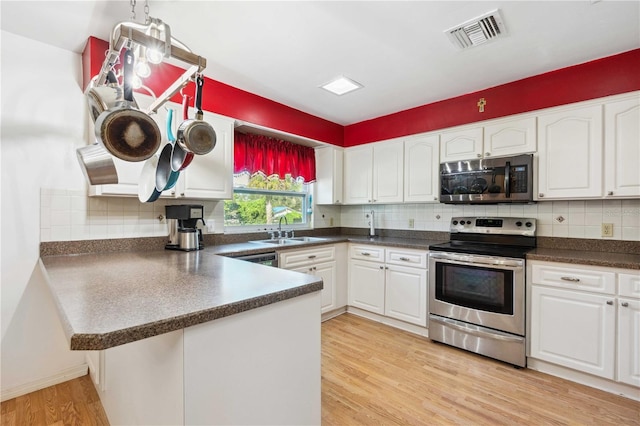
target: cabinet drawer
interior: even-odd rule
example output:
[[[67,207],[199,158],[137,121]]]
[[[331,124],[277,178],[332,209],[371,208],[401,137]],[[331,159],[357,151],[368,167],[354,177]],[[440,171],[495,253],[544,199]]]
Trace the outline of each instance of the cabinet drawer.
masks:
[[[335,246],[323,246],[322,248],[318,248],[298,250],[293,250],[279,253],[280,267],[288,269],[288,268],[293,267],[303,266],[308,264],[335,260]]]
[[[427,251],[404,249],[386,248],[386,263],[390,264],[423,268],[427,268]]]
[[[350,258],[380,262],[385,262],[385,249],[381,247],[372,246],[366,245],[351,245],[350,250]]]
[[[532,278],[533,284],[539,284],[570,289],[576,289],[606,294],[615,294],[615,273],[595,270],[558,266],[535,264],[532,267]]]
[[[640,299],[640,273],[636,274],[630,274],[620,273],[618,276],[619,283],[618,294],[621,296],[631,297]]]

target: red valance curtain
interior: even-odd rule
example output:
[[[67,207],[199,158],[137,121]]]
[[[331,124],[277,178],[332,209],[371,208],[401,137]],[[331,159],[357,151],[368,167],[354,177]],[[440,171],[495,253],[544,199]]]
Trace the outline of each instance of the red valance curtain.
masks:
[[[307,183],[316,181],[315,153],[313,148],[295,144],[287,141],[271,138],[266,136],[247,133],[234,132],[234,174],[246,172],[252,175],[259,171],[267,176],[278,175],[282,180],[288,173],[294,178],[301,178]]]

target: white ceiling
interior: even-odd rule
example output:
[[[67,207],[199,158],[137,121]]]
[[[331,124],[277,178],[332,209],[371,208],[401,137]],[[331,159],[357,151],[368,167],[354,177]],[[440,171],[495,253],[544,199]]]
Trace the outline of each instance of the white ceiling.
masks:
[[[172,34],[196,53],[207,58],[206,76],[340,124],[346,125],[464,94],[534,75],[640,47],[640,1],[461,1],[166,1],[150,0],[150,14],[171,25]],[[111,28],[118,22],[130,20],[130,1],[2,1],[0,5],[1,29],[75,52],[81,52],[88,37],[94,36],[107,41]],[[509,36],[465,51],[457,50],[442,31],[497,8],[501,10]],[[339,75],[344,75],[364,85],[364,89],[339,97],[317,87]],[[137,0],[136,21],[144,22],[144,0]]]

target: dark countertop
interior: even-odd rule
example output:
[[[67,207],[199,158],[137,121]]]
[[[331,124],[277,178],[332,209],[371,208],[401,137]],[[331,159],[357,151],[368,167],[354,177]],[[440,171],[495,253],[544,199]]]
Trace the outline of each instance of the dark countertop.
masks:
[[[71,255],[43,257],[42,262],[72,350],[101,350],[220,318],[323,289],[322,279],[313,276],[214,255],[205,251],[185,252],[163,251]]]
[[[537,248],[527,254],[527,260],[534,260],[577,264],[630,269],[640,270],[640,255],[636,254],[589,251],[569,250],[565,249],[543,248]]]

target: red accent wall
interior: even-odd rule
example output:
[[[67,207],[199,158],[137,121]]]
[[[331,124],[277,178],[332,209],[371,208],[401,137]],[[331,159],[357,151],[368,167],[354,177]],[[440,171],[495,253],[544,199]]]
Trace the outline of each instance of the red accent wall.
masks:
[[[262,97],[205,77],[205,81],[203,93],[203,109],[212,112],[269,128],[305,137],[339,146],[343,146],[343,126]],[[83,87],[86,88],[92,77],[99,73],[108,47],[108,42],[90,36],[85,46],[82,57],[83,69]],[[170,64],[163,64],[156,66],[152,66],[152,77],[143,82],[148,87],[158,96],[185,71]],[[185,88],[184,92],[192,96],[196,85],[191,83]],[[179,93],[170,100],[181,104],[181,98]],[[141,89],[139,93],[148,93]],[[193,106],[193,100],[189,103]]]
[[[351,125],[343,126],[214,80],[205,77],[203,109],[269,128],[340,146],[352,146],[511,115],[576,102],[632,91],[640,90],[640,48],[623,53],[557,70],[464,95],[413,108]],[[108,45],[105,41],[90,36],[83,52],[83,80],[85,89],[92,76],[99,73]],[[166,63],[152,68],[152,78],[144,81],[158,96],[185,71]],[[481,97],[486,99],[485,113],[480,113],[476,104]],[[193,96],[194,86],[191,82],[184,91]],[[177,94],[172,100],[178,103],[182,101]]]
[[[440,129],[576,102],[633,91],[640,90],[640,48],[624,53],[538,75],[487,89],[346,126],[344,134],[344,146],[351,146]],[[485,113],[478,112],[477,102],[480,98],[486,98]]]

